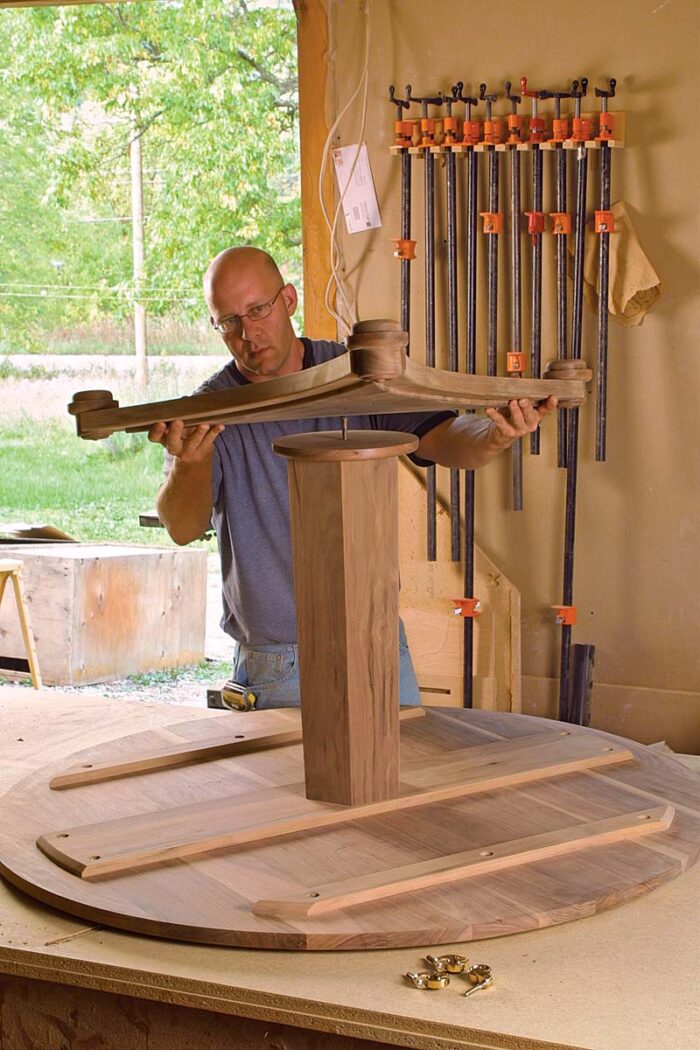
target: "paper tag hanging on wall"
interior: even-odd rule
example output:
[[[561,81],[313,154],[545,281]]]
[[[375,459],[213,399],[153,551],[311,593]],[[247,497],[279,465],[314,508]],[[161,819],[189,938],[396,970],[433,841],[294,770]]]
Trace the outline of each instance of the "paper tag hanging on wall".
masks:
[[[356,144],[333,150],[333,159],[340,192],[343,198],[342,205],[348,232],[355,233],[382,226],[366,145],[360,147]]]

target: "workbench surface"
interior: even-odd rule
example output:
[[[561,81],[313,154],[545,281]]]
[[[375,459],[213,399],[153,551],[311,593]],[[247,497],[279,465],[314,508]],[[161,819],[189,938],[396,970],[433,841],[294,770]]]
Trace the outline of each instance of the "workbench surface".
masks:
[[[700,968],[699,906],[700,868],[699,864],[684,875],[628,905],[570,924],[464,945],[433,945],[424,951],[460,951],[493,967],[494,987],[464,1000],[459,977],[445,991],[425,992],[410,987],[401,976],[408,970],[422,968],[422,950],[300,953],[222,948],[168,942],[94,926],[43,907],[0,880],[0,975],[33,979],[287,1025],[301,1029],[415,1048],[585,1048],[589,1050],[695,1050],[700,1040],[700,1022],[696,978]],[[227,717],[224,713],[191,708],[106,700],[16,687],[0,687],[0,793],[37,768],[87,746],[147,729],[202,717]],[[330,1034],[320,1045],[334,1046]]]

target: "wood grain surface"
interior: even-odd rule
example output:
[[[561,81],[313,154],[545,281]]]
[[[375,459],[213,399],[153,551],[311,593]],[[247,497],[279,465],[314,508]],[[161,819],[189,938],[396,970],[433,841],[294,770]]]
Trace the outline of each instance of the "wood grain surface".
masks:
[[[228,424],[374,413],[428,412],[449,408],[473,408],[505,405],[509,400],[523,398],[541,401],[553,394],[563,408],[582,404],[586,397],[586,382],[582,380],[525,379],[469,375],[425,367],[403,356],[401,365],[392,377],[375,379],[366,374],[368,357],[374,362],[376,351],[351,350],[335,359],[291,375],[241,387],[136,406],[83,410],[82,405],[91,403],[86,390],[76,394],[69,410],[76,417],[79,436],[98,439],[121,430],[135,431],[148,429],[154,422],[181,419],[189,423],[220,422]]]
[[[410,454],[418,447],[419,439],[413,435],[402,432],[367,430],[349,430],[344,438],[341,432],[330,431],[293,435],[275,440],[272,445],[273,451],[289,459],[338,461],[349,460],[387,458]]]
[[[339,805],[305,797],[300,784],[219,798],[215,810],[207,803],[173,806],[157,813],[52,829],[39,837],[36,844],[53,861],[81,877],[89,879],[130,872],[202,854],[364,820],[471,795],[631,761],[630,749],[579,735],[534,734],[522,739],[461,749],[440,760],[425,758],[409,761],[403,770],[401,794],[358,805]]]
[[[352,806],[395,797],[399,792],[398,541],[397,464],[393,458],[350,460],[288,460],[289,493],[296,610],[306,792],[309,798]]]
[[[136,826],[186,806],[199,807],[202,814],[219,812],[222,799],[238,799],[239,822],[284,819],[284,807],[303,799],[301,746],[297,744],[60,791],[52,791],[48,783],[67,763],[37,770],[14,787],[0,803],[0,869],[12,883],[45,903],[91,920],[162,937],[253,947],[312,949],[349,949],[457,942],[540,928],[623,904],[681,873],[696,857],[700,844],[700,784],[680,763],[633,743],[591,730],[571,727],[572,739],[633,752],[635,761],[472,794],[274,839],[177,860],[136,872],[89,882],[55,865],[36,847],[36,839],[48,830],[121,820]],[[292,921],[255,916],[252,909],[257,900],[289,897],[308,887],[370,877],[411,864],[428,863],[452,854],[490,847],[669,805],[677,812],[669,829],[632,842],[617,842],[383,899],[347,906],[323,915]],[[420,769],[432,764],[448,787],[462,750],[472,749],[472,760],[486,769],[484,745],[498,743],[513,753],[541,750],[543,733],[557,746],[563,728],[557,723],[518,715],[430,708],[425,716],[401,724],[402,778],[419,779]],[[70,764],[111,760],[120,751],[126,757],[138,746],[133,737],[92,748],[71,757]],[[215,720],[228,735],[237,726],[247,733],[263,715],[267,732],[284,712],[231,714]],[[209,739],[215,730],[212,719],[169,727],[163,741]],[[280,717],[278,729],[290,730],[288,717]]]
[[[239,725],[227,732],[220,730],[213,736],[199,740],[194,743],[187,741],[165,744],[159,747],[143,748],[141,740],[131,754],[120,759],[114,758],[98,763],[82,763],[68,767],[51,779],[49,786],[54,790],[61,790],[82,785],[121,778],[158,769],[206,761],[216,758],[302,742],[302,732],[296,709],[287,712],[281,710],[274,715],[278,725],[272,730],[266,727],[263,720],[257,720],[254,727],[243,733]],[[399,720],[425,716],[422,707],[405,707],[399,711]],[[290,722],[289,728],[282,728],[278,723],[286,717]]]
[[[361,903],[413,892],[455,881],[538,861],[613,842],[626,841],[669,829],[675,815],[673,806],[661,806],[554,831],[513,840],[501,845],[467,851],[329,884],[308,886],[303,891],[275,900],[258,900],[253,906],[253,913],[284,919],[301,919]]]

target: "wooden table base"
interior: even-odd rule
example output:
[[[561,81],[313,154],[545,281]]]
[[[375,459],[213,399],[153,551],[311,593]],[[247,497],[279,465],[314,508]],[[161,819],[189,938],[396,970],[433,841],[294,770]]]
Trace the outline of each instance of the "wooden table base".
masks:
[[[307,949],[345,949],[394,947],[473,940],[552,925],[622,904],[683,872],[700,850],[700,782],[677,762],[642,746],[591,730],[523,716],[433,708],[401,722],[401,796],[368,806],[346,807],[305,798],[297,712],[271,711],[209,717],[97,746],[25,777],[0,803],[0,871],[16,886],[45,903],[93,921],[167,938],[252,947]],[[100,766],[99,779],[76,779],[76,770]],[[232,753],[231,742],[239,733],[246,743]],[[221,732],[223,752],[214,747],[217,731]],[[105,780],[104,769],[112,764],[116,774]],[[140,754],[144,769],[134,769]]]

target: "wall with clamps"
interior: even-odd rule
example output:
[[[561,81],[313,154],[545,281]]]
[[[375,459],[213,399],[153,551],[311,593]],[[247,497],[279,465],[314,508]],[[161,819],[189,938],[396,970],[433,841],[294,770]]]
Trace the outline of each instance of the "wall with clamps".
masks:
[[[313,136],[321,141],[357,84],[364,66],[366,18],[370,19],[368,104],[365,135],[382,214],[383,228],[349,236],[340,229],[344,274],[356,296],[360,317],[399,316],[399,264],[391,254],[400,224],[400,162],[392,155],[394,109],[387,101],[387,85],[412,83],[414,94],[433,94],[463,80],[466,93],[475,94],[481,81],[500,94],[493,113],[506,117],[502,83],[527,75],[532,85],[563,91],[574,77],[588,76],[591,85],[583,111],[597,111],[592,89],[615,76],[618,93],[609,109],[625,113],[625,147],[612,155],[612,201],[625,200],[644,251],[662,280],[662,296],[639,328],[626,328],[610,321],[607,462],[594,461],[594,413],[592,403],[581,412],[574,598],[579,614],[572,641],[597,646],[592,724],[645,741],[664,738],[677,750],[700,751],[700,660],[696,634],[700,610],[700,496],[697,430],[698,360],[692,349],[699,325],[697,225],[692,225],[700,150],[687,104],[698,92],[698,67],[688,43],[697,34],[697,12],[692,0],[644,6],[593,0],[586,5],[513,4],[508,0],[468,6],[455,0],[385,2],[358,0],[299,3],[301,76],[323,90],[312,99],[302,91],[302,152],[306,143],[307,172],[313,168]],[[557,468],[555,428],[549,420],[543,434],[541,456],[524,455],[524,510],[509,510],[510,467],[505,457],[477,474],[477,542],[522,593],[523,711],[555,714],[560,636],[550,606],[561,601],[564,471]],[[417,243],[412,282],[412,353],[419,361],[423,352],[422,231],[421,169],[414,163],[413,226]],[[553,237],[544,240],[543,362],[555,357]],[[306,257],[322,270],[323,242],[314,236],[314,205],[309,191],[304,200]],[[356,143],[362,116],[357,100],[339,125],[337,143]],[[589,364],[595,359],[596,315],[585,306],[582,353]],[[323,327],[320,302],[311,283],[307,290],[309,335]],[[437,251],[444,250],[444,177],[438,163]],[[590,150],[587,213],[596,209],[598,150]],[[510,347],[507,302],[499,309],[499,360]],[[479,371],[484,370],[485,296],[479,291]],[[545,211],[553,211],[550,152],[544,157]],[[306,31],[322,26],[327,39],[310,54]],[[446,325],[438,323],[438,363],[445,367]],[[523,322],[524,347],[527,351],[529,285],[526,269]],[[528,156],[523,154],[523,202],[529,183]],[[503,245],[499,277],[507,277],[508,249]],[[445,281],[438,277],[438,305],[446,299]],[[569,208],[573,209],[573,168],[569,176]],[[481,240],[478,266],[485,266],[485,244]],[[524,230],[521,249],[526,256],[530,239]],[[506,163],[501,190],[507,194]],[[459,357],[463,364],[463,321]]]

